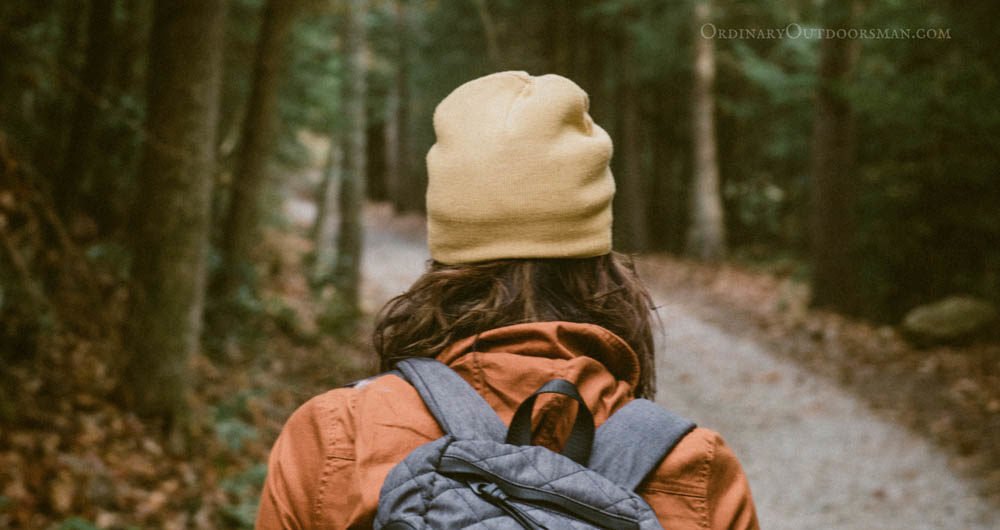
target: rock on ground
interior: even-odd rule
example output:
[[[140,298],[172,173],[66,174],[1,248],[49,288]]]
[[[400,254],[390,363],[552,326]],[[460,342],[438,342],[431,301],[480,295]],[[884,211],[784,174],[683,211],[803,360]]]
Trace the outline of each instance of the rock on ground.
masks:
[[[925,344],[944,343],[969,339],[997,323],[999,313],[996,307],[986,301],[964,296],[954,296],[931,304],[923,305],[913,309],[905,316],[902,326],[904,333],[918,343]]]

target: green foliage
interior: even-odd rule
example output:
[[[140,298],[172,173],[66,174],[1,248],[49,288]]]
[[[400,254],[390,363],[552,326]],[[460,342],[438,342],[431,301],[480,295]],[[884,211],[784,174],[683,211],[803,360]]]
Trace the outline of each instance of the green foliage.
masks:
[[[103,241],[90,246],[85,251],[85,255],[100,268],[111,272],[117,278],[121,280],[127,279],[129,270],[131,265],[131,252],[126,246],[114,241]]]
[[[999,61],[994,53],[986,53],[984,39],[968,37],[991,34],[989,19],[976,17],[976,11],[944,9],[916,10],[905,2],[879,4],[870,15],[882,24],[893,22],[904,27],[949,27],[953,40],[874,41],[866,44],[860,72],[849,94],[858,111],[860,130],[859,160],[860,166],[858,252],[860,270],[864,273],[862,290],[872,307],[872,313],[896,318],[908,308],[946,295],[967,292],[1000,300],[995,264],[1000,263],[1000,186],[995,175],[1000,163],[1000,112],[992,102],[1000,89]]]
[[[340,118],[343,59],[338,52],[339,19],[328,15],[320,17],[300,16],[291,34],[287,72],[279,94],[279,108],[281,120],[278,161],[287,167],[303,166],[309,159],[306,149],[300,142],[299,133],[304,129],[323,136],[338,132],[343,125]]]
[[[216,422],[214,426],[217,437],[227,445],[232,451],[237,452],[241,450],[246,441],[258,438],[258,431],[251,425],[241,420],[234,418],[227,418]]]
[[[259,432],[249,421],[251,416],[248,406],[250,400],[260,394],[258,390],[248,389],[236,393],[223,401],[216,406],[213,427],[217,438],[221,441],[234,453],[241,451],[245,443],[258,438]]]
[[[252,466],[238,474],[224,478],[221,484],[222,489],[232,498],[238,499],[237,503],[224,506],[221,510],[221,515],[233,528],[250,529],[254,527],[255,518],[258,510],[258,499],[267,471],[267,466],[263,463],[259,463]]]
[[[324,309],[318,320],[319,325],[323,332],[343,340],[349,340],[355,336],[362,314],[350,304],[344,301],[343,297],[332,284],[325,285],[320,297],[320,302]]]
[[[87,520],[79,517],[71,517],[61,522],[57,528],[57,530],[99,530],[99,527]]]

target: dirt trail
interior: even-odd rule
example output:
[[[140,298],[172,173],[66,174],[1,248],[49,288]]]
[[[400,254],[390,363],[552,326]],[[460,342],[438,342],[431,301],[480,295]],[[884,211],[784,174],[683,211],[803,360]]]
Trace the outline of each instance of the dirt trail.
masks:
[[[751,337],[734,336],[695,316],[683,303],[652,287],[665,328],[658,340],[658,402],[697,421],[700,425],[720,431],[739,455],[750,478],[763,527],[770,529],[833,528],[840,529],[1000,529],[1000,515],[985,501],[975,495],[973,487],[956,476],[947,466],[947,457],[918,436],[873,414],[862,402],[831,383],[772,356]],[[420,219],[393,219],[386,209],[373,208],[367,214],[364,291],[374,310],[390,297],[405,290],[422,271],[428,257]]]
[[[910,529],[997,529],[1000,517],[988,503],[975,495],[973,487],[956,476],[947,466],[947,457],[922,438],[901,427],[877,417],[861,401],[829,382],[770,355],[750,337],[734,336],[696,317],[682,302],[654,292],[665,327],[658,352],[658,400],[666,406],[720,432],[739,455],[750,478],[761,520],[765,528]]]

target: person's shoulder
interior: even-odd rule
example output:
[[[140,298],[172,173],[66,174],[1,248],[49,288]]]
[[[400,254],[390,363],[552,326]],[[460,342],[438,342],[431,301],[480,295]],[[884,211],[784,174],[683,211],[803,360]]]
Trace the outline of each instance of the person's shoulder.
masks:
[[[327,424],[330,420],[340,416],[353,416],[361,402],[376,395],[409,387],[402,379],[392,374],[378,374],[368,378],[359,380],[343,386],[327,390],[308,399],[293,412],[285,424],[298,427]]]
[[[396,374],[379,374],[343,387],[328,390],[310,398],[296,409],[286,422],[284,429],[286,434],[296,436],[307,436],[323,439],[327,447],[334,447],[352,442],[356,418],[365,418],[368,423],[386,414],[396,417],[399,407],[422,407],[422,403],[412,386]]]
[[[351,438],[352,411],[357,391],[352,388],[336,388],[311,397],[297,408],[286,420],[279,440],[296,446],[301,450],[308,445],[320,451],[343,444]]]
[[[645,482],[639,491],[664,522],[670,522],[677,528],[698,528],[758,530],[759,526],[748,482],[738,459],[719,433],[709,429],[696,428],[680,441],[673,451],[665,457],[656,471]]]
[[[649,489],[703,497],[707,495],[714,470],[732,466],[740,467],[737,459],[720,434],[714,430],[698,427],[685,436],[664,459],[645,485]]]

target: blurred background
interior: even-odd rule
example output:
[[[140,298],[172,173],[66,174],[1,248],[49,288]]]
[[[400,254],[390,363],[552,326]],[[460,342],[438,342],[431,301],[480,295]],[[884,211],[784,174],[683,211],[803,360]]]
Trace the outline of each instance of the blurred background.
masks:
[[[567,75],[590,94],[591,113],[615,140],[615,245],[635,256],[654,291],[686,302],[690,311],[837,385],[933,443],[995,503],[1000,486],[1000,350],[996,308],[1000,300],[1000,43],[997,3],[989,1],[848,0],[37,0],[0,3],[0,524],[12,528],[251,528],[269,447],[287,415],[312,394],[373,372],[367,337],[373,312],[420,274],[427,258],[423,245],[424,155],[434,140],[431,119],[436,104],[459,84],[496,70]]]

